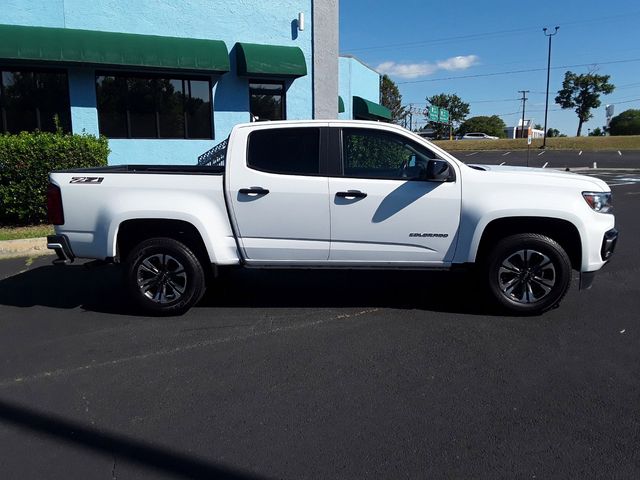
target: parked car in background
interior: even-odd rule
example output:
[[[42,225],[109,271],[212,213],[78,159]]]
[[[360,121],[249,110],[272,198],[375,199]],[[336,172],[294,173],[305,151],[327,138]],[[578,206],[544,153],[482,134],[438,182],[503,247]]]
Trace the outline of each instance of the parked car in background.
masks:
[[[484,133],[466,133],[462,138],[462,140],[492,140],[497,139],[500,137],[492,136],[488,135]]]

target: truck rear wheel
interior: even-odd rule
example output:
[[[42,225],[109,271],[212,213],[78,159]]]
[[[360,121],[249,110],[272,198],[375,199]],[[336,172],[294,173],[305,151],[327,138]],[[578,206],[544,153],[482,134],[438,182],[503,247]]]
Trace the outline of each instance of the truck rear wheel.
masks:
[[[490,293],[497,303],[511,312],[523,314],[539,314],[557,305],[566,294],[571,280],[571,262],[563,248],[551,238],[538,234],[520,234],[507,237],[499,241],[487,259],[486,270]]]
[[[196,304],[202,297],[205,291],[205,277],[203,268],[196,256],[186,245],[174,239],[161,237],[146,240],[137,245],[129,254],[125,263],[125,270],[127,289],[134,303],[144,311],[157,315],[180,315]]]

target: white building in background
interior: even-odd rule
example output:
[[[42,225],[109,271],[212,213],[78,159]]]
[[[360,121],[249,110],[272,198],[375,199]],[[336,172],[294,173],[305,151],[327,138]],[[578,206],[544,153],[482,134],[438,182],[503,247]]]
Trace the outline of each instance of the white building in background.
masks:
[[[530,134],[533,139],[542,138],[544,137],[544,131],[541,129],[537,129],[533,128],[533,119],[526,119],[524,122],[524,132],[522,132],[523,128],[523,123],[521,118],[516,127],[507,127],[505,130],[506,137],[511,139],[520,138],[527,138]]]

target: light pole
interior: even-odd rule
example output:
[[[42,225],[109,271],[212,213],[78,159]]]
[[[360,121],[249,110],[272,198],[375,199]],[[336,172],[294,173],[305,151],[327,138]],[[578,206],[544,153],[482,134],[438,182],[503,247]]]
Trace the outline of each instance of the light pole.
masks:
[[[550,67],[551,49],[552,37],[556,35],[559,29],[559,26],[556,26],[553,33],[547,33],[547,27],[543,28],[543,34],[549,38],[548,45],[548,60],[547,77],[546,90],[545,113],[544,126],[543,139],[543,143],[541,148],[546,148],[547,125],[548,107],[549,84],[550,78]]]

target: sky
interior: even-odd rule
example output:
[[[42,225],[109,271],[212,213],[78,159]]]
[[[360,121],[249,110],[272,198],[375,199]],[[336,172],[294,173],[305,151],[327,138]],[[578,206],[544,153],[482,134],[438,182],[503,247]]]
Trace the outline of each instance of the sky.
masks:
[[[522,115],[522,90],[528,90],[525,110],[526,118],[544,125],[545,94],[547,73],[548,38],[543,34],[543,26],[552,34],[556,25],[560,27],[552,42],[548,126],[570,136],[576,135],[579,120],[573,110],[562,110],[554,101],[567,70],[582,74],[594,70],[601,75],[610,75],[610,81],[617,87],[612,94],[601,96],[602,106],[592,111],[594,117],[583,125],[583,134],[606,123],[605,104],[614,104],[614,116],[630,108],[640,109],[640,2],[632,0],[540,1],[536,2],[459,0],[455,2],[420,0],[340,0],[340,53],[354,56],[380,73],[387,73],[399,87],[404,103],[422,111],[427,104],[424,98],[439,93],[456,94],[471,106],[469,116],[498,114],[508,126],[514,126]],[[423,115],[416,114],[413,121],[424,126]]]

